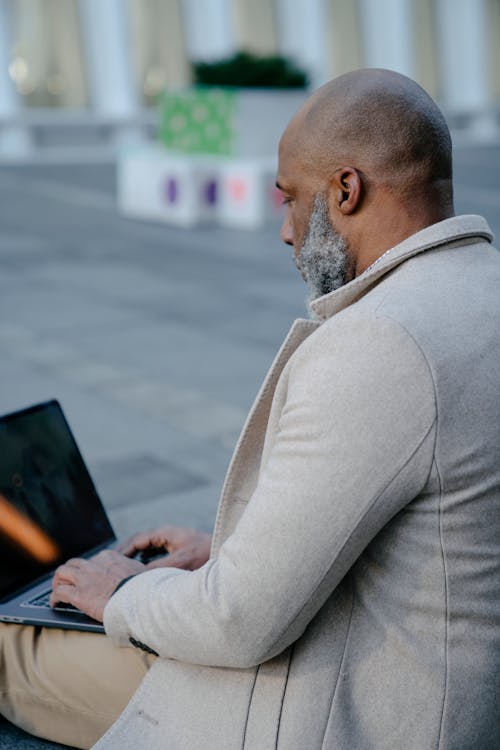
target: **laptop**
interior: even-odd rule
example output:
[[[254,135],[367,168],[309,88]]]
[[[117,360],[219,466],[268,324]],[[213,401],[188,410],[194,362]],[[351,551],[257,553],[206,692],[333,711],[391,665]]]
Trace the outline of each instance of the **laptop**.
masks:
[[[0,417],[0,621],[96,632],[104,632],[103,626],[78,610],[63,604],[51,609],[48,603],[52,574],[57,567],[72,557],[89,557],[116,541],[116,537],[59,403],[53,400]]]

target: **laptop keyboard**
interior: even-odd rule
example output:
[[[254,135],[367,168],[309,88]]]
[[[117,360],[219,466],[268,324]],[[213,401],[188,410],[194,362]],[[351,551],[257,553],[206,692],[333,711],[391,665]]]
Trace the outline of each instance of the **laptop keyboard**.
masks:
[[[28,601],[23,603],[25,607],[26,606],[32,606],[36,607],[67,611],[68,610],[72,610],[78,612],[80,611],[72,605],[68,603],[59,602],[54,608],[50,608],[50,600],[51,590],[48,590]]]

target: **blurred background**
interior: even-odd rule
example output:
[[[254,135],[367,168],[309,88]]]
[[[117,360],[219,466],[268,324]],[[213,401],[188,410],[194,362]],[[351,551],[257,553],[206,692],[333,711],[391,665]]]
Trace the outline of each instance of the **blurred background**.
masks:
[[[184,87],[193,81],[192,61],[222,59],[242,49],[262,55],[285,55],[304,69],[312,88],[343,72],[363,66],[388,67],[416,78],[442,106],[454,127],[490,138],[497,134],[500,88],[500,0],[271,0],[0,0],[0,154],[15,156],[71,146],[101,146],[103,150],[121,139],[153,138],[158,128],[156,105],[164,89]]]
[[[210,528],[226,466],[248,409],[279,344],[296,316],[306,316],[305,291],[287,249],[279,241],[280,206],[272,190],[278,134],[309,91],[339,73],[362,66],[390,67],[414,77],[437,99],[451,123],[455,147],[455,187],[458,212],[484,213],[494,229],[499,229],[500,0],[98,0],[0,0],[0,411],[6,412],[52,397],[60,398],[119,534],[162,520]],[[216,95],[206,85],[219,83]]]

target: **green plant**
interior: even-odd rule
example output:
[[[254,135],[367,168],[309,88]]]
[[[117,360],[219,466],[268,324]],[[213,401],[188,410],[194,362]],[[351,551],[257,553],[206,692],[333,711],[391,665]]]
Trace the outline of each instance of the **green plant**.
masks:
[[[279,56],[260,56],[244,51],[240,51],[231,57],[212,62],[193,62],[194,84],[221,86],[248,87],[305,88],[308,84],[307,74],[285,57]]]

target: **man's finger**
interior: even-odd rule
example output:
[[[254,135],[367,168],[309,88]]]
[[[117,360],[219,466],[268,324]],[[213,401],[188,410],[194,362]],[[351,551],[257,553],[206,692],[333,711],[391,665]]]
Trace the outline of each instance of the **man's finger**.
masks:
[[[135,554],[135,552],[143,550],[151,545],[151,536],[152,532],[141,532],[132,536],[116,547],[116,551],[124,555],[129,557]]]
[[[58,603],[68,603],[78,607],[76,600],[77,592],[74,585],[61,583],[54,588],[52,590],[49,602],[50,606],[53,607]]]
[[[52,583],[52,587],[56,586],[64,582],[67,582],[71,584],[75,583],[76,577],[81,566],[69,564],[73,561],[69,561],[63,565],[59,566],[56,570],[54,574]]]

